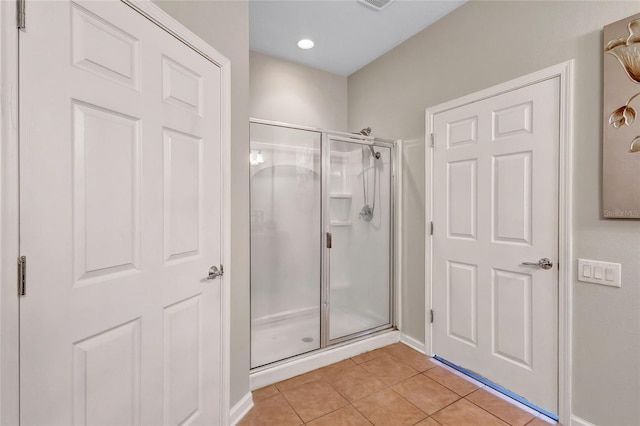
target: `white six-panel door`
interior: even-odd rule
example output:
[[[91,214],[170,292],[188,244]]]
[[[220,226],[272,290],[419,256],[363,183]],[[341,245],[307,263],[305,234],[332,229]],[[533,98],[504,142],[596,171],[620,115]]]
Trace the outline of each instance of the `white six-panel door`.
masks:
[[[27,2],[28,28],[20,34],[20,180],[21,254],[27,256],[27,293],[20,300],[20,379],[21,423],[30,424],[215,424],[219,422],[220,368],[220,280],[206,280],[208,268],[221,263],[221,77],[220,68],[120,1],[102,2]]]
[[[438,113],[433,116],[434,147],[433,151],[432,206],[434,229],[432,244],[433,353],[489,379],[551,412],[558,413],[558,176],[559,136],[559,77]],[[550,270],[522,263],[535,263],[546,257],[554,263]]]

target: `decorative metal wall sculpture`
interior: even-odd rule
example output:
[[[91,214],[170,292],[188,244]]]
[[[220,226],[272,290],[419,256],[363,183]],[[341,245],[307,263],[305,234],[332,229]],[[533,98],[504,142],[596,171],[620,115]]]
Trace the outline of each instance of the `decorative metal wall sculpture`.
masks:
[[[640,13],[604,27],[604,97],[603,101],[604,113],[603,136],[603,215],[607,218],[625,218],[640,219],[640,117],[636,117],[640,111]]]

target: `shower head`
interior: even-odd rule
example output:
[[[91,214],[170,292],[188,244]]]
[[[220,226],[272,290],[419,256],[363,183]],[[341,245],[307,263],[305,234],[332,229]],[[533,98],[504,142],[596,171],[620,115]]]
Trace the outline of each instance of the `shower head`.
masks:
[[[366,127],[368,128],[364,128],[358,133],[353,133],[359,135],[366,136],[370,136],[372,131],[371,127]],[[379,159],[381,156],[380,152],[375,151],[372,145],[368,145],[369,148],[371,152],[371,154],[375,159]]]
[[[371,154],[375,159],[379,159],[381,156],[380,152],[374,150],[373,146],[371,145],[368,146],[371,152]]]

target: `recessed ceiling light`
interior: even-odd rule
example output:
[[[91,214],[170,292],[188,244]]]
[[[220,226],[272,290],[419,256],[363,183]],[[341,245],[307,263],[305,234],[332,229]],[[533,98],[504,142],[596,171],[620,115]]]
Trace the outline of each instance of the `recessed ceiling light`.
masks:
[[[310,49],[314,47],[314,43],[312,40],[308,39],[302,39],[297,44],[299,48],[307,50],[308,49]]]

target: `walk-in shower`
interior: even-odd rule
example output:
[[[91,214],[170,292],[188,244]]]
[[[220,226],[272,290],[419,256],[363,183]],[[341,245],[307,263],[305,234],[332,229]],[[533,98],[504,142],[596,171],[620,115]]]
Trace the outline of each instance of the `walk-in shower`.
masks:
[[[393,327],[393,251],[394,143],[366,135],[330,132],[256,120],[251,121],[251,367],[256,368],[364,336]]]

